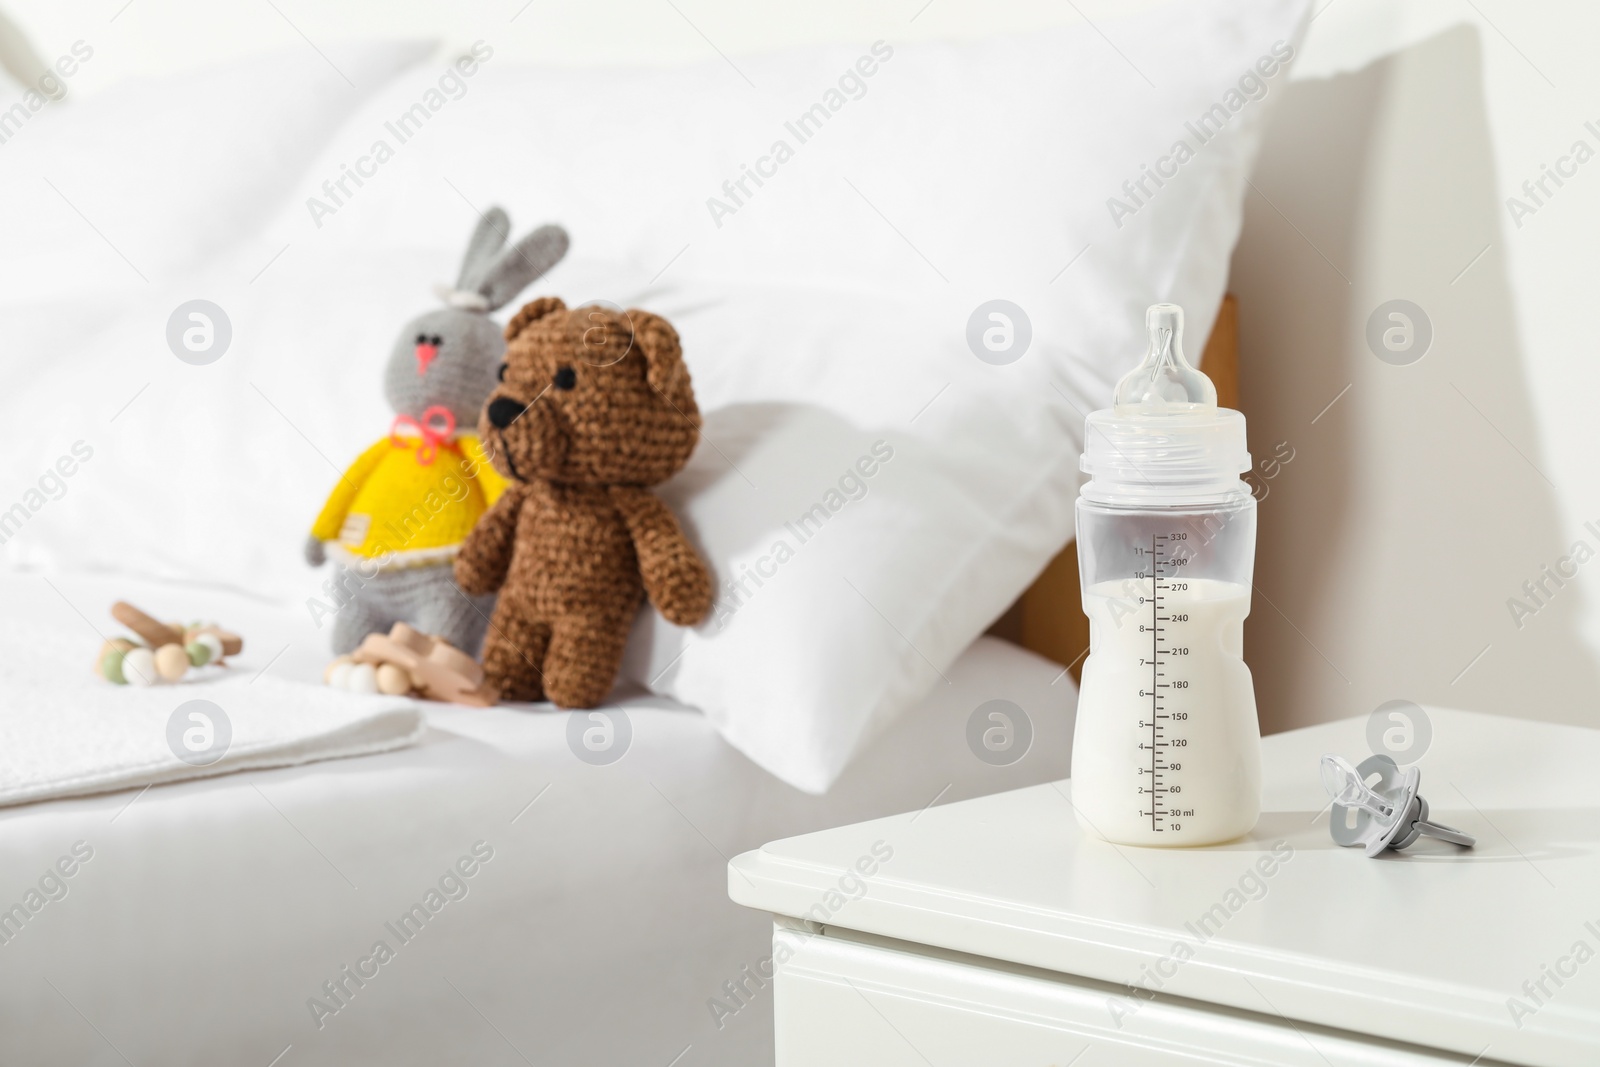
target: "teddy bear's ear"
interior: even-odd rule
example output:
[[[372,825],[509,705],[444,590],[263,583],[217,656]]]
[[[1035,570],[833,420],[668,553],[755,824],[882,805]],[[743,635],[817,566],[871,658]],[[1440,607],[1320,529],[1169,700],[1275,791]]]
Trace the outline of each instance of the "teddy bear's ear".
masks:
[[[634,342],[647,360],[647,382],[679,412],[690,419],[698,416],[688,370],[683,360],[680,340],[674,328],[664,319],[651,313],[631,308],[627,314],[633,328]]]
[[[512,341],[533,322],[555,312],[567,310],[564,303],[559,297],[541,297],[523,306],[507,324],[504,334],[506,342]]]

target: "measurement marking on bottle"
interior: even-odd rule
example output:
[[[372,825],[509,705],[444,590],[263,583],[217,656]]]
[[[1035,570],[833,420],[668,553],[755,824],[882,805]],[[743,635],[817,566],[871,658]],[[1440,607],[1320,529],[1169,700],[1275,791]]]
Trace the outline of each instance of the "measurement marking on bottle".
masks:
[[[1187,615],[1174,611],[1162,601],[1174,591],[1185,588],[1185,583],[1176,583],[1162,573],[1163,542],[1183,535],[1153,535],[1150,542],[1148,575],[1151,580],[1149,632],[1151,636],[1151,684],[1147,694],[1151,701],[1149,722],[1140,724],[1149,728],[1149,739],[1141,746],[1149,749],[1150,761],[1146,772],[1150,776],[1149,809],[1140,811],[1140,816],[1149,816],[1152,833],[1181,832],[1180,819],[1193,817],[1195,810],[1176,807],[1170,801],[1183,791],[1180,783],[1167,783],[1164,772],[1177,769],[1164,750],[1187,747],[1187,739],[1167,735],[1167,724],[1187,719],[1187,713],[1166,708],[1164,689],[1187,689],[1187,682],[1180,678],[1167,682],[1166,657],[1187,655],[1188,649],[1169,645],[1165,623],[1188,621]]]
[[[1159,626],[1161,590],[1159,541],[1165,539],[1153,534],[1151,545],[1152,602],[1152,666],[1151,765],[1153,780],[1157,785],[1151,800],[1151,823],[1153,832],[1164,832],[1164,827],[1160,826],[1161,806],[1159,795],[1162,791],[1157,767],[1160,729],[1157,719],[1162,710],[1158,683],[1160,660]]]

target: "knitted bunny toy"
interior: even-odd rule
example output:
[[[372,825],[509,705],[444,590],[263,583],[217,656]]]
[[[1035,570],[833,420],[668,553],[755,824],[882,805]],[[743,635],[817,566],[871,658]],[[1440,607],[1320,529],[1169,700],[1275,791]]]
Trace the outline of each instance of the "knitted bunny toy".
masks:
[[[318,567],[332,554],[341,568],[331,584],[340,592],[331,645],[336,654],[349,653],[371,632],[386,632],[400,621],[475,655],[495,599],[491,596],[466,597],[453,581],[451,563],[462,541],[504,487],[473,431],[484,400],[494,388],[504,349],[501,329],[488,317],[561,260],[570,244],[564,229],[547,225],[505,248],[511,225],[505,211],[495,206],[483,217],[471,236],[455,288],[439,290],[445,306],[419,315],[403,326],[385,370],[385,394],[396,415],[389,432],[354,461],[334,488],[314,524],[304,550],[308,563]]]
[[[646,596],[671,623],[689,627],[703,620],[712,605],[711,577],[666,504],[649,490],[682,468],[697,444],[700,418],[677,334],[663,318],[639,310],[623,312],[592,306],[568,310],[560,299],[545,296],[521,308],[506,328],[508,347],[500,384],[484,407],[479,429],[492,448],[492,463],[512,482],[462,546],[454,567],[461,588],[470,594],[500,593],[484,655],[485,681],[509,701],[550,700],[563,708],[593,708],[613,686],[631,625]]]

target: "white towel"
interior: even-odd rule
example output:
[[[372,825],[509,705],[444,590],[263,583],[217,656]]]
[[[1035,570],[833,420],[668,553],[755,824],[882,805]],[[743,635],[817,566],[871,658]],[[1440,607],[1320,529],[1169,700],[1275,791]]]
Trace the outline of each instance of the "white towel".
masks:
[[[400,698],[365,696],[223,668],[195,669],[182,682],[142,688],[111,684],[89,672],[94,650],[101,643],[84,628],[62,630],[47,622],[0,619],[0,805],[114,790],[253,769],[380,752],[413,744],[426,729],[424,713],[416,703]],[[221,713],[201,704],[179,709],[189,701],[208,701]]]

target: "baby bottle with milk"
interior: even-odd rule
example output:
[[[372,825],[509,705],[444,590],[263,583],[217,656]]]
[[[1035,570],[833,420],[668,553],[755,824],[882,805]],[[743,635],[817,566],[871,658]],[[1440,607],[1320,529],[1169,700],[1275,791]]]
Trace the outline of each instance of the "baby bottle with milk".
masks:
[[[1076,526],[1084,609],[1091,626],[1090,652],[1083,666],[1072,759],[1072,801],[1084,830],[1113,843],[1150,846],[1197,846],[1225,841],[1249,832],[1258,820],[1260,800],[1260,741],[1251,673],[1242,659],[1242,627],[1250,606],[1257,504],[1240,475],[1251,468],[1242,414],[1217,406],[1215,386],[1182,354],[1182,308],[1160,303],[1147,311],[1149,350],[1141,364],[1117,383],[1113,407],[1088,415],[1081,468],[1090,476],[1077,501]]]

